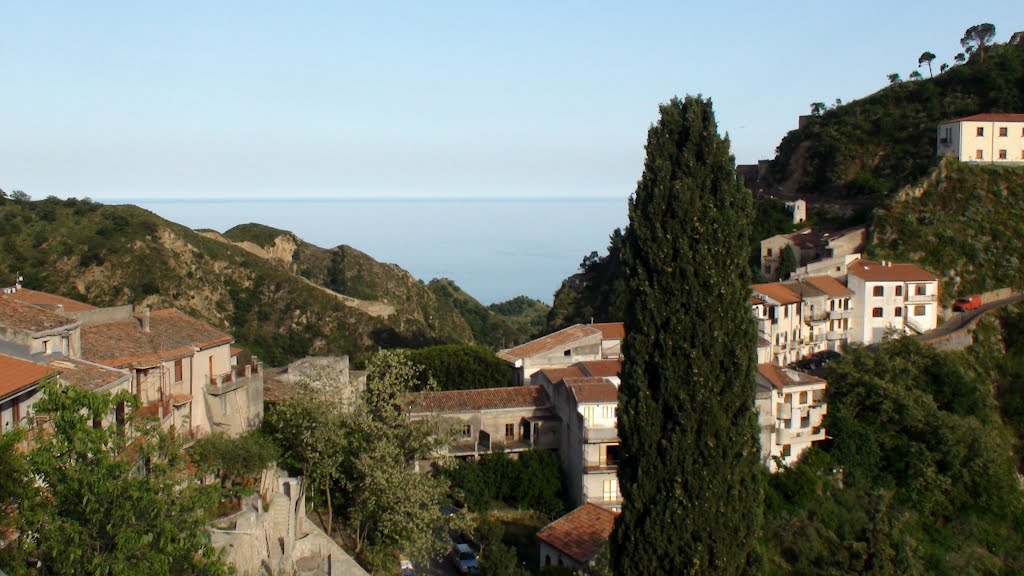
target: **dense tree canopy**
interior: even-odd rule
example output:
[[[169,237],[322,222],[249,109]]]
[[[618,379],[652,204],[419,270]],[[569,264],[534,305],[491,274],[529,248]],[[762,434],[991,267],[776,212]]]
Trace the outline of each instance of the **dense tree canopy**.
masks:
[[[750,315],[747,258],[751,212],[751,195],[738,181],[728,141],[719,136],[710,100],[691,96],[661,106],[661,119],[649,130],[644,173],[629,204],[630,225],[622,242],[627,291],[625,357],[619,394],[619,431],[623,455],[618,471],[624,505],[613,535],[613,563],[617,574],[736,574],[748,565],[760,522],[761,486],[753,407],[754,325]]]

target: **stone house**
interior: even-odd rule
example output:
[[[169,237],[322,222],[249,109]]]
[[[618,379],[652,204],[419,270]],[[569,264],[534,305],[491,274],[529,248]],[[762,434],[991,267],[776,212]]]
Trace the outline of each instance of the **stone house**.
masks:
[[[591,360],[599,360],[604,358],[603,331],[592,325],[577,324],[510,349],[499,351],[498,357],[508,363],[512,371],[511,381],[514,386],[523,385],[530,382],[532,375],[540,369],[565,367],[580,361]],[[610,343],[608,347],[610,351],[615,347]]]
[[[617,513],[593,504],[584,504],[541,529],[538,534],[540,570],[549,567],[562,567],[575,571],[583,570],[594,562],[609,540]]]
[[[911,264],[898,264],[887,261],[877,262],[861,259],[851,264],[848,269],[847,285],[854,294],[852,303],[854,311],[851,321],[850,342],[869,344],[882,340],[888,331],[894,330],[898,333],[922,333],[937,327],[939,301],[938,297],[939,285],[935,275]]]
[[[759,364],[755,375],[756,387],[755,403],[758,414],[762,463],[772,472],[778,471],[780,462],[786,466],[794,464],[806,449],[827,438],[822,423],[828,407],[823,398],[828,382],[814,376],[772,364]]]
[[[440,416],[444,426],[455,431],[456,439],[447,452],[448,456],[460,458],[475,458],[494,452],[517,453],[534,448],[554,450],[559,447],[559,421],[549,396],[541,386],[524,386],[484,389],[421,392],[408,394],[405,399],[405,413],[414,420]]]
[[[623,322],[613,322],[611,323],[591,323],[589,326],[600,330],[602,335],[601,348],[602,357],[606,359],[615,360],[621,358],[621,349],[622,341],[625,336],[625,330]]]
[[[17,427],[33,429],[35,425],[32,416],[32,406],[40,397],[39,385],[53,372],[46,366],[9,356],[0,354],[0,432],[8,432]]]
[[[83,328],[83,357],[91,362],[128,371],[131,375],[131,390],[141,401],[140,415],[157,417],[164,428],[194,439],[215,432],[237,435],[258,425],[263,416],[262,365],[255,360],[242,366],[233,365],[231,346],[233,337],[174,309],[152,311],[144,308],[140,313],[105,322],[86,324]]]
[[[1024,114],[997,114],[985,113],[943,122],[938,125],[936,150],[937,156],[952,156],[963,162],[1001,164],[1024,163]]]
[[[45,357],[52,355],[60,355],[76,358],[81,355],[81,322],[74,320],[53,312],[13,299],[13,293],[5,293],[0,296],[0,352],[5,352],[17,356]]]

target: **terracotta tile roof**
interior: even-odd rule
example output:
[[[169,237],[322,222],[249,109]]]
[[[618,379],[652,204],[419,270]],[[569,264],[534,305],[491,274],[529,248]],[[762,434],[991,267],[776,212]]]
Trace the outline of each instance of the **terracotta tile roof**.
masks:
[[[537,534],[537,538],[572,558],[581,564],[585,564],[595,558],[609,538],[612,531],[617,513],[591,503],[587,503],[544,527]]]
[[[245,350],[243,348],[235,347],[231,347],[230,352],[231,356],[236,356]]]
[[[987,122],[1024,122],[1024,114],[1005,113],[1001,114],[997,113],[983,113],[944,122],[943,123],[968,121]]]
[[[767,302],[763,299],[759,297],[755,296],[751,296],[750,300],[750,304],[753,306],[760,305],[767,305]]]
[[[595,377],[618,377],[622,369],[622,362],[618,360],[595,360],[593,361],[586,361],[577,363],[586,376]]]
[[[413,393],[406,395],[404,403],[407,407],[407,412],[413,414],[429,412],[449,412],[527,408],[542,408],[550,405],[550,400],[541,386],[518,386],[512,387],[469,390],[439,391]]]
[[[883,267],[881,263],[862,259],[858,259],[848,266],[848,274],[859,277],[867,281],[884,282],[913,281],[937,281],[937,276],[915,265],[893,263]]]
[[[827,295],[815,286],[798,281],[788,281],[782,283],[785,287],[799,296],[803,299],[819,297],[824,297]]]
[[[771,364],[759,364],[757,368],[759,374],[773,385],[777,389],[781,390],[790,386],[796,386],[820,383],[825,383],[825,380],[809,374]]]
[[[782,283],[773,283],[755,284],[751,286],[752,291],[757,295],[769,298],[778,302],[783,305],[800,302],[800,296],[781,284]]]
[[[78,312],[95,309],[94,306],[74,300],[56,295],[20,287],[17,291],[4,295],[4,297],[27,304],[52,309],[62,305],[64,312]]]
[[[544,374],[551,383],[556,383],[566,378],[579,378],[587,376],[577,364],[566,368],[546,368],[537,372]]]
[[[233,337],[218,330],[177,310],[169,309],[150,312],[150,332],[143,331],[139,321],[126,321],[87,325],[82,328],[82,355],[88,360],[115,367],[144,366],[188,356],[193,353],[193,347],[202,349],[233,342]]]
[[[42,332],[76,324],[76,321],[25,303],[19,302],[3,296],[0,300],[0,325],[21,331],[32,333]]]
[[[125,371],[103,366],[82,360],[63,357],[59,357],[49,360],[48,365],[59,373],[59,379],[84,391],[94,391],[123,379],[127,379],[131,376]]]
[[[586,378],[568,378],[564,380],[565,385],[571,390],[578,404],[589,403],[609,403],[618,401],[618,389],[614,384],[605,378],[597,377],[588,377]]]
[[[844,285],[833,277],[826,275],[820,276],[810,276],[802,279],[803,282],[811,285],[832,298],[851,297],[855,294]]]
[[[603,339],[607,340],[622,339],[625,337],[625,330],[623,322],[614,322],[610,323],[592,323],[591,326],[601,331]]]
[[[0,355],[0,398],[4,397],[29,387],[37,383],[53,372],[50,368],[35,363],[5,355]]]
[[[600,330],[588,325],[577,324],[511,349],[505,350],[498,353],[499,358],[511,362],[531,357],[551,350],[565,348],[574,342],[589,337],[602,334]]]

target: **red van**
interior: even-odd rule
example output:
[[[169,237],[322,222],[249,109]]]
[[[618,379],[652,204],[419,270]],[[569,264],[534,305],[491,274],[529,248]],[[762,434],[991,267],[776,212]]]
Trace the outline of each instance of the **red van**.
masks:
[[[966,311],[976,309],[982,305],[982,300],[980,296],[976,295],[963,296],[955,300],[953,308],[954,311]]]

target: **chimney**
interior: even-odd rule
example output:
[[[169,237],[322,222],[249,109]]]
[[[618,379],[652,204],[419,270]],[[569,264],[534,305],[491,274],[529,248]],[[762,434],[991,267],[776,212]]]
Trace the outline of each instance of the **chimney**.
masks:
[[[142,328],[144,332],[150,332],[150,309],[148,306],[143,309],[142,320]]]

